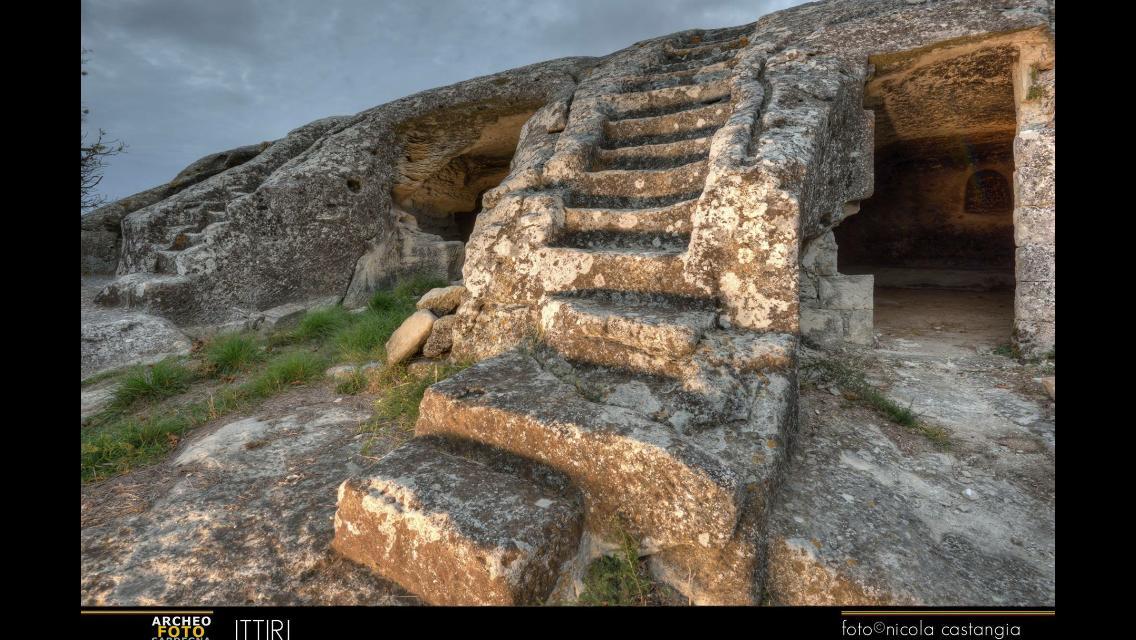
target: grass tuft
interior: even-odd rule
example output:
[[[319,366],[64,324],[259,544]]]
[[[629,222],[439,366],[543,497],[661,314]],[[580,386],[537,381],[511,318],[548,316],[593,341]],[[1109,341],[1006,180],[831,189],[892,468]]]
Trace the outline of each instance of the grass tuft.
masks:
[[[368,309],[374,312],[380,313],[392,311],[405,308],[407,300],[398,296],[392,291],[385,290],[376,292],[372,297],[368,304]]]
[[[127,471],[136,466],[150,462],[158,458],[175,446],[188,426],[188,422],[184,418],[167,416],[142,419],[131,417],[122,419],[97,430],[83,431],[81,437],[81,480],[87,482],[102,479]]]
[[[364,372],[357,369],[348,377],[338,382],[336,386],[336,392],[347,395],[357,395],[367,388],[368,382],[367,376]]]
[[[204,355],[207,368],[212,375],[233,375],[248,368],[254,363],[263,359],[264,355],[260,349],[257,341],[254,337],[244,334],[229,334],[216,337],[207,345]]]
[[[318,354],[304,351],[296,351],[283,354],[270,361],[263,372],[247,385],[247,390],[253,397],[266,397],[274,394],[289,386],[305,384],[322,376],[326,367],[326,360]]]
[[[654,589],[653,583],[647,576],[638,554],[639,544],[622,526],[617,526],[616,530],[620,540],[620,547],[615,554],[599,558],[591,562],[587,568],[583,581],[585,589],[579,598],[579,603],[587,605],[612,606],[642,605],[649,604],[649,599]]]
[[[295,336],[301,340],[307,340],[324,339],[352,323],[351,313],[339,305],[309,311],[301,320],[295,331]]]
[[[341,359],[349,361],[377,360],[385,358],[384,345],[409,314],[402,310],[396,309],[391,311],[379,312],[369,310],[359,315],[352,324],[341,329],[332,336],[331,342],[335,347]]]
[[[852,364],[835,359],[825,359],[801,365],[802,378],[818,386],[837,385],[843,390],[846,398],[855,401],[914,433],[923,436],[941,448],[949,448],[951,444],[949,431],[939,426],[925,424],[911,408],[900,405],[870,385],[862,372]]]
[[[112,406],[119,410],[127,408],[141,401],[157,401],[180,393],[188,388],[194,374],[175,359],[167,359],[150,366],[140,366],[132,368],[124,375],[120,384],[116,390]]]
[[[472,363],[446,363],[436,365],[432,370],[418,375],[411,374],[403,365],[387,366],[369,379],[367,389],[381,394],[375,405],[375,413],[372,419],[362,426],[361,431],[373,437],[364,445],[363,454],[369,456],[376,437],[385,433],[392,427],[405,434],[411,433],[418,418],[420,405],[426,389],[432,385],[451,376],[468,367]]]
[[[403,298],[412,298],[416,299],[432,289],[448,286],[448,281],[433,275],[419,273],[409,275],[401,279],[396,285],[393,292],[396,297]]]
[[[996,346],[992,351],[993,354],[1009,358],[1018,359],[1021,355],[1017,347],[1010,343],[1007,343]]]

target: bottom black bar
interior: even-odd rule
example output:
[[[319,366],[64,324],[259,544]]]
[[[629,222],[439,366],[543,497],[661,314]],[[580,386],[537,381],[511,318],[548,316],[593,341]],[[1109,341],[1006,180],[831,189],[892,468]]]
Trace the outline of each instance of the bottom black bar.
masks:
[[[792,632],[794,637],[851,638],[973,638],[991,639],[1047,637],[1057,631],[1054,608],[847,608],[832,607],[676,608],[560,607],[503,608],[339,607],[213,607],[123,608],[97,607],[81,609],[81,636],[85,638],[180,640],[304,640],[345,637],[374,637],[399,634],[403,625],[428,623],[431,637],[443,629],[448,619],[466,625],[470,619],[500,616],[508,620],[508,627],[520,631],[525,618],[564,618],[571,621],[579,632],[588,628],[576,626],[591,616],[602,617],[623,616],[657,623],[675,617],[713,616],[714,626],[733,623],[758,626],[764,638],[777,628]]]

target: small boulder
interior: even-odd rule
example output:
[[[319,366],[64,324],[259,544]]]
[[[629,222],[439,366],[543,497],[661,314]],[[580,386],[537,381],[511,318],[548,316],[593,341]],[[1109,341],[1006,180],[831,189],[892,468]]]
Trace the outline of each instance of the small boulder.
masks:
[[[430,336],[432,328],[437,318],[430,310],[420,310],[410,316],[403,323],[392,335],[386,344],[387,358],[387,365],[393,365],[399,363],[417,353]]]
[[[423,348],[423,355],[428,358],[435,358],[440,356],[449,351],[452,346],[452,341],[453,329],[457,322],[458,316],[454,315],[448,315],[437,320],[434,324],[430,335]]]
[[[1040,381],[1049,397],[1055,401],[1055,376],[1050,376],[1046,377],[1042,377]]]
[[[467,289],[463,286],[449,286],[440,288],[435,288],[424,294],[417,304],[418,310],[429,310],[440,317],[454,312],[464,299]]]

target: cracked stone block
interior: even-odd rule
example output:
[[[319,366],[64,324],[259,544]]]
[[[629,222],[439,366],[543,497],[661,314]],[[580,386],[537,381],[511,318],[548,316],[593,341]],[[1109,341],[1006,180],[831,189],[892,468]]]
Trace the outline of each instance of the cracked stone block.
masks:
[[[831,344],[844,339],[844,321],[840,311],[827,309],[815,309],[803,307],[800,311],[800,323],[802,335],[820,344]]]
[[[1014,208],[1014,223],[1015,245],[1019,247],[1032,244],[1045,245],[1055,245],[1055,206],[1042,207],[1025,206]]]
[[[802,269],[811,271],[819,275],[828,276],[837,275],[837,246],[833,232],[831,230],[808,243],[802,252],[800,261]]]
[[[1018,283],[1029,282],[1051,282],[1055,280],[1055,245],[1030,244],[1018,247],[1015,254],[1015,278]]]
[[[506,605],[543,603],[553,588],[562,563],[577,550],[584,515],[578,503],[514,475],[497,472],[482,464],[448,453],[429,439],[414,439],[388,454],[366,476],[351,478],[340,485],[333,548],[351,560],[366,565],[433,605]]]
[[[854,310],[873,309],[873,292],[874,276],[870,275],[847,275],[827,276],[819,279],[819,292],[820,306],[827,309]]]
[[[845,330],[845,340],[852,343],[864,345],[869,345],[873,343],[874,337],[874,313],[872,309],[858,309],[844,312]]]

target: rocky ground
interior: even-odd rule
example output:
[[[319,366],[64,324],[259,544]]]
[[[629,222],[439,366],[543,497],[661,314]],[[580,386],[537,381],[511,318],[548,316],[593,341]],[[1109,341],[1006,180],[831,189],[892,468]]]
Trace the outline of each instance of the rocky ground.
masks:
[[[775,511],[771,549],[770,601],[783,604],[828,604],[1049,605],[1055,604],[1055,405],[1035,378],[1051,373],[1052,364],[1023,364],[993,352],[1006,338],[1009,299],[996,293],[876,292],[878,347],[845,354],[860,360],[870,383],[902,406],[910,406],[926,423],[947,429],[949,443],[943,447],[847,399],[840,390],[801,386],[801,432],[788,479]],[[801,366],[833,356],[810,351]]]
[[[836,354],[807,350],[802,365],[838,356],[859,361],[872,385],[950,435],[945,446],[893,423],[845,396],[839,389],[802,384],[800,433],[790,472],[772,518],[769,603],[1054,604],[1055,406],[1036,379],[1052,364],[1024,364],[992,352],[1004,338],[1005,299],[987,294],[963,294],[964,299],[905,292],[877,292],[878,347]],[[397,587],[330,553],[337,488],[344,478],[359,473],[409,435],[393,429],[364,455],[359,426],[373,415],[374,395],[340,396],[329,381],[276,396],[257,409],[228,416],[193,431],[163,463],[81,488],[81,600],[84,605],[153,605],[190,602],[229,604],[410,604],[418,601]],[[93,384],[84,389],[84,405],[106,389]]]
[[[329,552],[337,487],[342,480],[375,460],[364,456],[358,427],[372,415],[373,396],[336,396],[329,382],[276,396],[254,412],[230,416],[194,431],[165,462],[81,489],[81,600],[83,605],[157,605],[194,602],[221,604],[326,605],[414,603],[416,598]],[[371,452],[376,458],[398,444],[398,435],[375,443]]]
[[[114,278],[109,276],[81,276],[81,377],[83,378],[130,363],[151,363],[172,355],[181,355],[189,352],[192,342],[172,323],[161,317],[124,309],[99,306],[94,303],[95,295]]]

